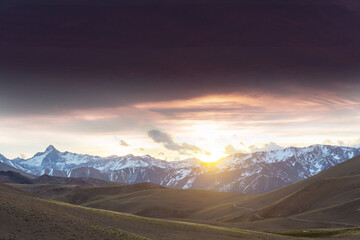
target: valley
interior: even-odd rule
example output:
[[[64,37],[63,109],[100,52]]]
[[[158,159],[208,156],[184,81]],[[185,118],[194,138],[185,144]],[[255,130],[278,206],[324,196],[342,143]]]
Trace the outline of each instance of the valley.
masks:
[[[194,236],[212,239],[281,239],[312,238],[327,239],[331,238],[342,239],[360,239],[360,210],[360,155],[321,172],[309,178],[263,194],[244,194],[204,190],[176,189],[150,183],[126,184],[88,178],[73,178],[57,177],[45,175],[31,179],[16,173],[17,178],[11,178],[14,182],[1,185],[2,193],[2,205],[14,209],[28,213],[26,209],[32,203],[46,206],[45,211],[53,212],[52,208],[76,209],[76,219],[80,219],[79,226],[90,220],[85,218],[93,214],[105,219],[90,223],[94,226],[89,233],[96,234],[88,238],[94,238],[99,231],[108,234],[110,239],[116,239],[116,236],[125,236],[134,239],[144,237],[152,239],[167,239],[170,235],[172,239],[192,239]],[[178,228],[175,238],[173,230],[161,230],[161,235],[155,235],[146,231],[136,230],[127,224],[114,223],[106,219],[113,218],[119,219],[124,217],[140,221],[138,225],[147,229],[151,225],[167,225],[166,229]],[[28,203],[19,207],[10,204],[19,204],[24,201],[19,200],[20,195]],[[2,171],[2,175],[15,175],[10,171]],[[32,182],[15,182],[20,180],[27,179]],[[48,218],[49,212],[40,215]],[[12,215],[13,220],[21,215]],[[14,229],[8,234],[15,234]],[[191,230],[194,235],[190,238]],[[27,222],[22,219],[22,224]],[[83,213],[86,217],[80,217]]]

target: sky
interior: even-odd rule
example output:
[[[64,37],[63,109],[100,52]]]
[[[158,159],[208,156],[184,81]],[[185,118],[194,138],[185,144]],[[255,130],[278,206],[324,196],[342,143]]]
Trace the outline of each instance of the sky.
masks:
[[[147,154],[170,161],[195,157],[205,161],[214,161],[233,153],[280,149],[289,146],[307,146],[313,144],[360,146],[360,4],[354,0],[334,1],[310,1],[256,0],[162,1],[158,0],[140,1],[77,1],[6,0],[0,3],[0,128],[0,153],[9,158],[21,157],[27,158],[53,144],[59,150],[104,156],[133,154],[138,156]]]

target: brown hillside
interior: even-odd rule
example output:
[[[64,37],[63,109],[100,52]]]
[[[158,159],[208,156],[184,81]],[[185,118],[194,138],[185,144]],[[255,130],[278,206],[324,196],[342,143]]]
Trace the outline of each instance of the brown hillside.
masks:
[[[1,239],[82,239],[144,239],[144,238],[164,240],[172,239],[176,240],[189,239],[207,239],[211,240],[226,239],[262,239],[266,240],[277,239],[288,239],[288,237],[280,237],[275,235],[243,230],[220,227],[215,227],[206,225],[147,218],[132,215],[81,207],[69,204],[37,198],[12,187],[0,183],[0,229]]]

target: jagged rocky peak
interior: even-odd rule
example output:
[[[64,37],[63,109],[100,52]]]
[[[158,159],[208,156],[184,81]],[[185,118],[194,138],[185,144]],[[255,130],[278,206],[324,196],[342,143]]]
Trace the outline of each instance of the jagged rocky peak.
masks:
[[[50,145],[46,148],[45,152],[57,151],[57,149],[52,145]]]

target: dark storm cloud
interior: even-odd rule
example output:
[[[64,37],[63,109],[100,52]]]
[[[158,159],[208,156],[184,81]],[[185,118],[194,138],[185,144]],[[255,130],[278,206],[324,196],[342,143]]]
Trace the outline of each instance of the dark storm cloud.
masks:
[[[70,108],[86,108],[119,106],[142,102],[189,98],[202,95],[231,93],[274,94],[295,94],[299,91],[323,90],[343,92],[346,96],[357,88],[360,65],[360,17],[358,5],[355,1],[318,1],[318,5],[310,1],[283,1],[279,0],[257,1],[206,1],[194,3],[190,1],[86,1],[35,1],[4,0],[0,5],[0,100],[1,114],[62,112]]]
[[[161,143],[166,149],[179,152],[180,154],[184,154],[186,155],[190,153],[198,154],[202,154],[203,153],[209,155],[210,155],[210,153],[205,151],[197,146],[185,143],[178,143],[174,141],[172,137],[168,134],[159,130],[155,129],[147,131],[147,134],[154,142]]]

